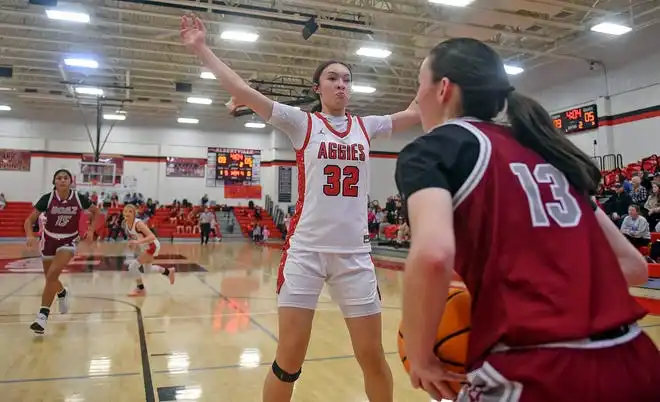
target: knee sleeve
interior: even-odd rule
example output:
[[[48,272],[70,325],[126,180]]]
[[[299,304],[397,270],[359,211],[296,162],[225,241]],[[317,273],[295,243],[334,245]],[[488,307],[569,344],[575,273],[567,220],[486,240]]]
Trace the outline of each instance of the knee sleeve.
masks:
[[[141,276],[140,268],[141,264],[136,260],[134,260],[129,264],[128,269],[129,273],[132,277],[137,278]]]
[[[291,374],[286,372],[280,368],[276,361],[273,361],[272,370],[274,374],[280,381],[288,383],[292,383],[298,380],[300,376],[302,369],[300,369],[295,373]]]

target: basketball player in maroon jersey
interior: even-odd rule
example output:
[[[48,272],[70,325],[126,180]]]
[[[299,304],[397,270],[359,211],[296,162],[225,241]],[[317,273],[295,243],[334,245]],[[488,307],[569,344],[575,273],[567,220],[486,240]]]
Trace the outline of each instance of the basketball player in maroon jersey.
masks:
[[[41,213],[45,214],[46,220],[41,238],[41,250],[43,267],[46,280],[40,309],[35,320],[30,327],[36,334],[44,334],[52,302],[57,294],[59,313],[66,314],[69,309],[69,294],[59,279],[62,270],[74,256],[76,246],[80,238],[79,233],[80,220],[85,210],[91,212],[91,218],[85,238],[91,240],[94,235],[94,231],[99,213],[98,208],[86,197],[71,189],[72,179],[71,173],[65,169],[59,169],[53,176],[54,190],[41,196],[35,204],[32,212],[25,221],[24,227],[28,246],[33,247],[37,245],[37,240],[32,231],[32,226]]]
[[[554,128],[548,114],[539,103],[516,92],[510,84],[501,59],[490,47],[474,39],[458,38],[445,41],[434,48],[420,67],[418,99],[422,123],[426,134],[404,148],[398,158],[395,179],[407,205],[412,236],[411,249],[405,266],[402,331],[406,338],[412,386],[424,389],[436,399],[455,397],[442,381],[452,379],[444,372],[433,353],[436,331],[442,315],[454,269],[463,279],[473,298],[472,323],[467,360],[467,385],[458,396],[458,401],[507,402],[649,402],[660,401],[660,356],[656,347],[636,323],[647,314],[629,294],[628,286],[645,283],[648,274],[646,262],[590,197],[599,185],[600,172],[586,155]],[[508,126],[492,122],[505,108]]]

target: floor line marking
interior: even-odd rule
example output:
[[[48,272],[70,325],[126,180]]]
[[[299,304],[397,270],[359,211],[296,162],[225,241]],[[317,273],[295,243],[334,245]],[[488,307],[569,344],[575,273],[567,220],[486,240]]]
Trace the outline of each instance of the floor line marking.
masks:
[[[262,362],[257,365],[248,367],[237,364],[213,366],[194,368],[189,368],[185,370],[154,370],[154,374],[185,374],[189,372],[207,371],[237,368],[253,368],[266,366],[270,366],[273,362]],[[314,362],[320,362],[336,360],[340,360],[353,358],[356,357],[353,354],[349,355],[342,355],[311,358],[306,359],[303,361],[307,363]],[[398,354],[398,352],[385,352],[386,357],[387,356]]]
[[[14,295],[26,287],[33,282],[38,278],[42,276],[40,275],[36,275],[9,293],[4,295],[0,298],[0,303],[1,303],[8,298]]]
[[[100,378],[124,377],[131,376],[136,376],[141,374],[138,372],[131,372],[127,373],[114,373],[99,375],[89,375],[75,376],[55,377],[39,378],[27,379],[18,379],[0,380],[0,384],[20,383],[41,382],[59,381],[76,380],[84,380]]]

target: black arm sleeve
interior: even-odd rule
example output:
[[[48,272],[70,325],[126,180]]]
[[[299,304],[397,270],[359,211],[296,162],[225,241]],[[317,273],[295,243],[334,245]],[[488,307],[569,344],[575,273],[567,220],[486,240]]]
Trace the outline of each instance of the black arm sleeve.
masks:
[[[407,146],[400,152],[397,162],[395,174],[395,181],[399,192],[403,200],[407,200],[413,193],[426,188],[440,188],[448,190],[453,196],[464,183],[472,171],[478,160],[480,149],[480,144],[476,137],[466,129],[457,125],[441,126],[418,138]]]
[[[51,193],[47,193],[47,194],[42,195],[39,199],[34,205],[34,207],[37,211],[41,212],[45,212],[48,208],[49,201],[51,197]]]
[[[82,208],[85,210],[89,209],[92,205],[92,203],[89,197],[80,193],[78,193],[78,198],[80,202]]]

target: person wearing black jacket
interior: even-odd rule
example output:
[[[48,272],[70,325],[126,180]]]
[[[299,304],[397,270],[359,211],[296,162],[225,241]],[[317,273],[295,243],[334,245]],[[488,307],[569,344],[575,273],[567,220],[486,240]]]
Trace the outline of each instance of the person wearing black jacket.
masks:
[[[604,209],[607,214],[619,227],[623,220],[623,219],[628,213],[629,206],[633,204],[632,199],[629,194],[625,192],[623,186],[619,183],[614,185],[616,193],[609,198],[604,204]]]

